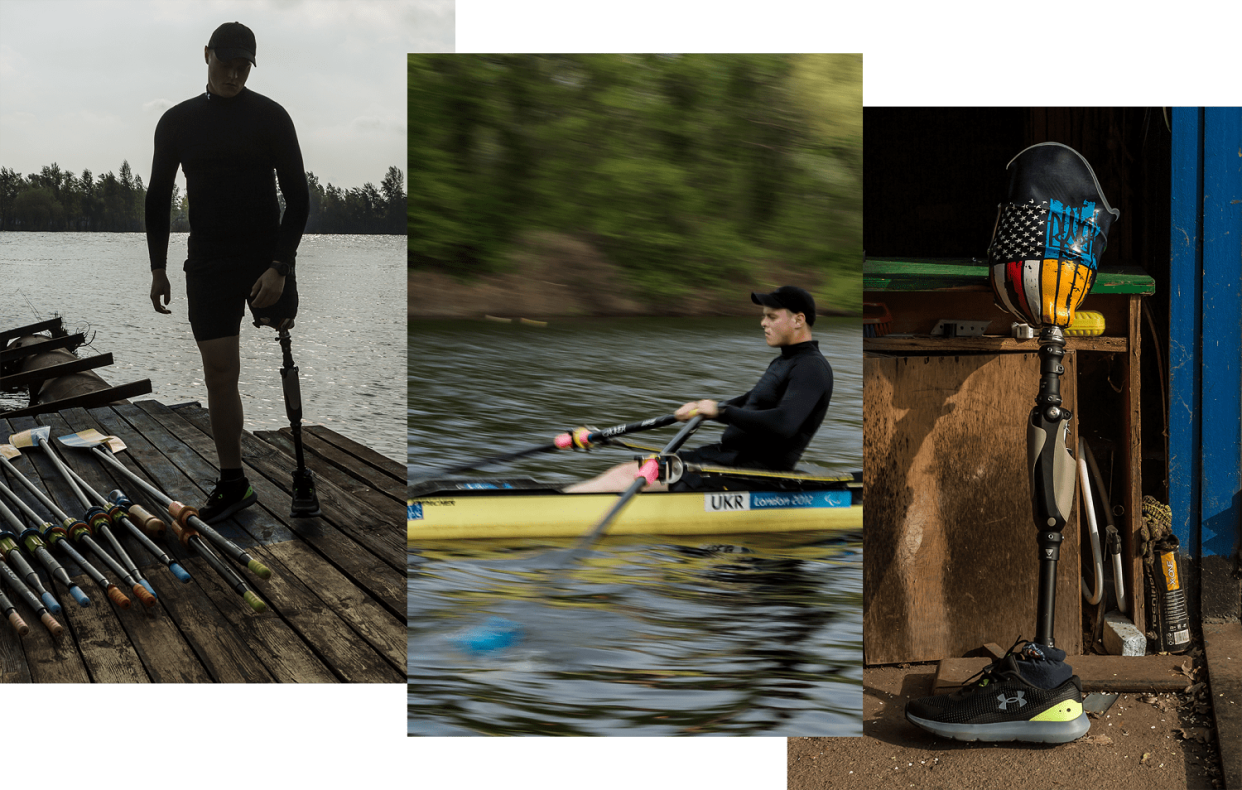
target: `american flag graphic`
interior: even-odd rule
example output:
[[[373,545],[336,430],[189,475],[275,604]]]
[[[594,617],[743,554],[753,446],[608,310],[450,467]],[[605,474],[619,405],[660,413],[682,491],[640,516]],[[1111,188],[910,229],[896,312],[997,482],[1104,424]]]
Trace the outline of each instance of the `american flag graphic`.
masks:
[[[1027,203],[1011,203],[1003,207],[989,252],[991,281],[997,305],[1034,327],[1049,325],[1067,326],[1093,283],[1096,271],[1095,242],[1097,230],[1094,220],[1095,206],[1089,201],[1079,208],[1068,208],[1058,201],[1028,199]]]

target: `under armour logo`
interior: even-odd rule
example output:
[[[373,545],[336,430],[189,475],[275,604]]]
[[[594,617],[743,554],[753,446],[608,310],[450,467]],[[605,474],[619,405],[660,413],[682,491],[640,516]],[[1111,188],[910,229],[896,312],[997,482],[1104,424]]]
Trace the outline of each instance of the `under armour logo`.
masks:
[[[1016,703],[1019,708],[1026,704],[1024,697],[1024,691],[1018,691],[1015,697],[1007,697],[1003,694],[999,694],[997,698],[999,702],[999,709],[1003,711],[1007,710],[1007,706],[1012,703]]]

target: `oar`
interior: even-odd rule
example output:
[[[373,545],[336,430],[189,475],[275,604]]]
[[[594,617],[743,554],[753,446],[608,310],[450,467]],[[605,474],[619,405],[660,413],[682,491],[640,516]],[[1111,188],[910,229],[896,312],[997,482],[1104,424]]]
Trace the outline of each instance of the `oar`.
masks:
[[[63,467],[74,480],[96,503],[99,507],[105,510],[112,522],[126,528],[144,547],[150,553],[169,568],[170,572],[182,583],[190,583],[191,577],[176,560],[169,556],[129,519],[127,511],[135,505],[118,490],[111,493],[116,497],[110,501],[93,488],[74,470],[67,467]],[[160,525],[155,534],[163,533],[164,523],[142,510],[145,516],[144,525],[149,526],[153,520]]]
[[[49,441],[50,427],[42,426],[9,436],[10,440],[17,447],[33,446],[42,449],[84,509],[83,521],[90,525],[95,533],[101,536],[110,546],[130,578],[139,583],[153,598],[158,597],[150,583],[145,578],[112,531],[113,520],[105,508],[93,504],[71,475],[68,466],[61,460]],[[153,605],[140,596],[146,606]]]
[[[91,600],[70,578],[70,574],[47,549],[47,545],[43,541],[43,530],[50,528],[52,524],[44,524],[39,527],[28,527],[0,500],[0,514],[14,529],[19,530],[17,537],[28,552],[35,555],[55,580],[66,586],[79,606],[91,606]],[[10,491],[1,482],[0,492]],[[0,455],[0,460],[9,465],[8,459]],[[12,445],[3,445],[0,449],[7,447]]]
[[[7,496],[32,524],[36,524],[41,535],[47,539],[49,545],[60,549],[72,560],[77,563],[90,578],[104,590],[107,595],[119,608],[126,609],[130,607],[130,600],[80,553],[70,544],[68,528],[75,525],[74,521],[61,525],[54,525],[42,518],[10,489],[0,482],[0,495]],[[68,582],[71,593],[81,606],[88,606],[90,602],[73,583]],[[0,460],[16,478],[26,483],[25,479],[8,461],[4,456],[0,454]],[[65,572],[65,578],[55,577],[63,582],[69,578]]]
[[[57,438],[66,446],[92,449],[101,460],[120,472],[168,510],[172,518],[181,522],[183,527],[191,526],[218,549],[237,562],[247,567],[261,579],[270,578],[271,572],[265,565],[205,523],[198,515],[197,510],[174,500],[133,472],[114,456],[108,444],[109,440],[121,441],[116,437],[107,437],[92,429]]]
[[[21,538],[19,534],[5,527],[5,523],[19,530],[23,528],[21,522],[7,507],[0,503],[0,517],[3,521],[0,525],[0,553],[26,583],[35,590],[50,612],[54,614],[60,613],[62,607],[43,585],[38,575],[21,554],[18,543]]]
[[[659,470],[658,456],[651,456],[641,463],[634,481],[626,491],[622,493],[596,525],[565,555],[551,566],[552,571],[559,570],[592,544],[602,535],[610,524],[644,487],[656,481]],[[486,652],[507,646],[519,640],[523,630],[520,624],[494,615],[483,624],[471,630],[456,640],[461,646],[474,653]],[[660,454],[669,454],[678,450],[705,419],[700,415],[690,419],[663,449]]]
[[[602,535],[609,525],[642,489],[656,481],[659,471],[658,456],[650,456],[641,463],[633,483],[617,500],[592,530],[580,540],[571,553],[570,557],[586,549]],[[683,445],[704,420],[704,416],[698,415],[690,419],[662,450],[660,455],[672,454]]]
[[[18,576],[4,561],[0,561],[0,574],[15,592],[30,605],[53,636],[57,636],[63,631],[63,627],[50,613],[42,601],[34,595]]]
[[[48,496],[23,475],[18,474],[17,478],[40,502],[50,513],[60,520],[70,539],[85,546],[110,570],[123,580],[146,607],[155,606],[156,601],[153,595],[144,587],[132,578],[118,562],[105,552],[93,537],[93,527],[82,520],[70,517]],[[109,597],[116,601],[109,588]]]
[[[3,585],[0,585],[0,611],[9,621],[14,629],[21,637],[28,633],[29,629],[27,625],[17,612],[13,604],[3,591]]]
[[[593,431],[587,428],[580,428],[558,435],[549,443],[537,445],[484,459],[469,462],[437,471],[423,479],[448,476],[479,468],[508,462],[532,455],[569,448],[586,449],[601,441],[632,433],[663,427],[676,422],[676,417],[672,414],[636,422]]]
[[[52,634],[57,637],[63,630],[63,626],[55,619],[41,600],[34,595],[17,574],[9,566],[6,562],[0,559],[0,578],[3,578],[16,593],[29,604]]]
[[[166,508],[173,519],[173,533],[185,548],[194,549],[225,581],[256,612],[267,612],[267,605],[225,561],[219,558],[198,532],[206,533],[209,528],[199,517],[199,512],[171,499],[158,489],[132,472],[102,444],[110,438],[92,430],[60,437],[61,443],[71,447],[91,447],[100,460],[122,473]],[[273,573],[264,565],[219,533],[215,533],[220,540],[236,550],[236,554],[229,554],[240,561],[250,560],[250,569],[265,579]],[[113,502],[123,501],[124,495],[118,491],[113,491]],[[141,512],[151,521],[150,513]]]

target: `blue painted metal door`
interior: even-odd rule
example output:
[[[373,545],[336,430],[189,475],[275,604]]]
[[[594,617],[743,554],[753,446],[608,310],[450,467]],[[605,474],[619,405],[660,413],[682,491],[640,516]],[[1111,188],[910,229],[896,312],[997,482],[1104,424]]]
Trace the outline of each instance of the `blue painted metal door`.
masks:
[[[1176,108],[1173,113],[1170,303],[1170,422],[1169,492],[1175,533],[1191,557],[1231,554],[1242,520],[1242,108]]]

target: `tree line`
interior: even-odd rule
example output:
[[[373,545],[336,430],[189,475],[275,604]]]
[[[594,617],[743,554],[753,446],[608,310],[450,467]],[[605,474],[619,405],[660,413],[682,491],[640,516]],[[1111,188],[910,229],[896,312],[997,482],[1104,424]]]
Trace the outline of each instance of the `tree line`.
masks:
[[[126,159],[116,174],[110,171],[96,176],[87,168],[79,176],[53,163],[25,176],[7,167],[0,167],[0,230],[11,231],[143,232],[146,191],[141,176],[133,173]],[[310,195],[310,210],[306,233],[359,234],[405,234],[406,197],[402,169],[390,167],[378,187],[371,182],[348,190],[329,183],[325,185],[311,171],[306,173]],[[169,211],[174,232],[189,232],[189,199],[175,183]]]
[[[509,253],[527,231],[555,231],[588,239],[624,270],[628,278],[647,292],[687,292],[695,283],[728,281],[763,264],[823,273],[862,270],[862,168],[861,55],[410,55],[408,61],[409,165],[413,184],[409,204],[409,265],[467,275],[502,270]]]

